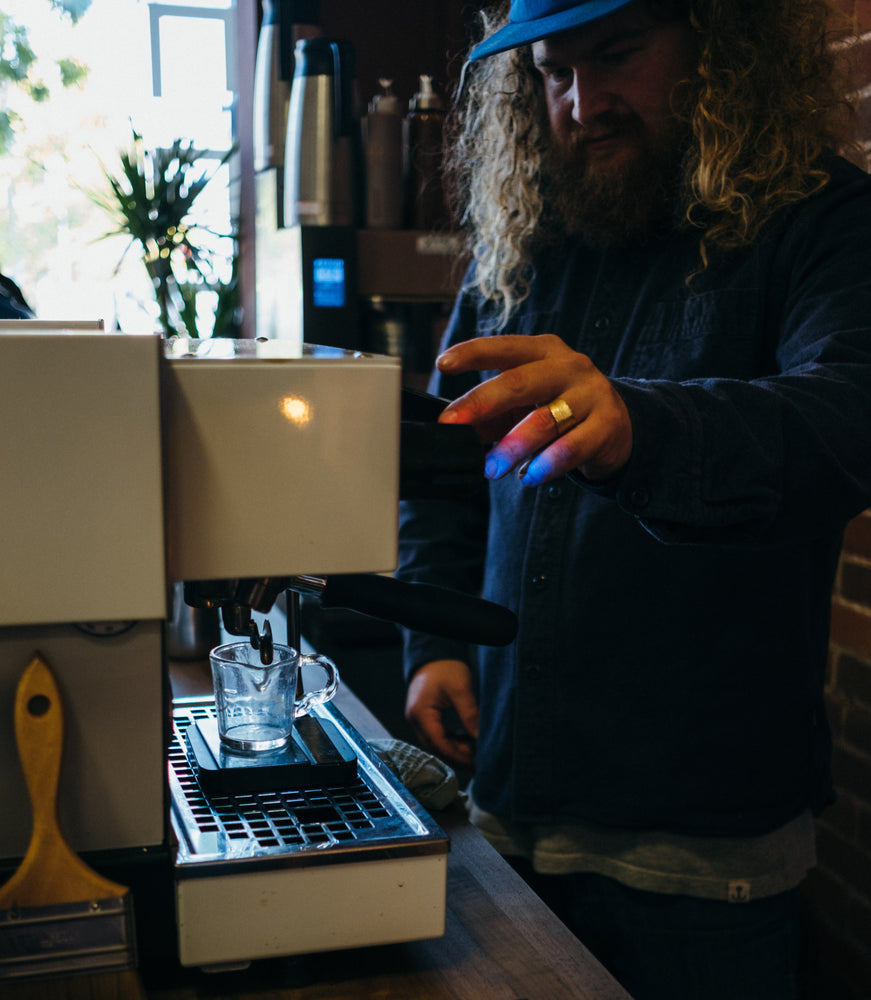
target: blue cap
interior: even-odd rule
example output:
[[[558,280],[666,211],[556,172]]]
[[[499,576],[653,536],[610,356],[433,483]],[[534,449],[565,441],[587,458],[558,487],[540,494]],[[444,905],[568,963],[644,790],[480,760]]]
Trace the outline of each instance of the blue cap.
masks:
[[[474,48],[468,57],[473,61],[513,48],[527,44],[582,25],[605,16],[635,0],[583,0],[579,3],[568,0],[511,0],[509,22]]]

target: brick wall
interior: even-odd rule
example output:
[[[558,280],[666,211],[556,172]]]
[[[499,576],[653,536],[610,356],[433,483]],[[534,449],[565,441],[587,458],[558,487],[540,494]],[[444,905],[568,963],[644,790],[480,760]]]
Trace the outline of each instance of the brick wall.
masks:
[[[868,1000],[871,996],[871,509],[853,520],[847,529],[832,602],[832,626],[826,696],[834,743],[833,771],[839,800],[818,821],[818,866],[808,879],[805,889],[818,956],[810,973],[812,1000]],[[837,5],[855,20],[859,39],[853,50],[858,74],[860,129],[866,152],[866,165],[871,165],[871,0],[837,0]]]
[[[832,623],[826,696],[834,743],[833,770],[838,799],[817,823],[819,864],[808,879],[805,889],[818,956],[810,973],[812,1000],[868,1000],[871,996],[871,509],[852,521],[847,529],[832,601]],[[853,51],[858,74],[860,130],[866,153],[866,165],[871,165],[871,0],[837,0],[840,8],[855,19],[859,40]]]
[[[819,864],[807,881],[806,890],[819,957],[817,992],[813,1000],[856,1000],[871,997],[871,510],[861,515],[848,525],[833,597],[827,700],[834,741],[833,768],[838,800],[817,823]]]

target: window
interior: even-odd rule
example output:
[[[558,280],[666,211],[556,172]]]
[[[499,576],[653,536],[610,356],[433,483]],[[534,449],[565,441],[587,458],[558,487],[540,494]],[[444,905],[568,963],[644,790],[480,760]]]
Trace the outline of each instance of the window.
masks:
[[[89,193],[106,189],[102,167],[117,176],[120,172],[119,152],[131,145],[132,128],[142,135],[145,148],[169,147],[176,138],[192,143],[200,158],[214,170],[232,145],[234,101],[233,0],[162,0],[4,0],[0,23],[0,53],[7,61],[13,53],[10,24],[23,27],[35,59],[29,76],[45,83],[49,97],[41,102],[7,77],[0,78],[0,112],[12,115],[13,138],[3,153],[0,193],[5,210],[0,216],[0,270],[14,280],[40,319],[101,319],[130,333],[155,332],[158,320],[157,303],[138,248],[127,236],[101,237],[114,226],[112,220],[94,201]],[[225,237],[209,244],[226,259],[227,279],[232,255],[229,166],[222,167],[195,202],[195,220]],[[209,297],[197,302],[203,334],[209,333]]]

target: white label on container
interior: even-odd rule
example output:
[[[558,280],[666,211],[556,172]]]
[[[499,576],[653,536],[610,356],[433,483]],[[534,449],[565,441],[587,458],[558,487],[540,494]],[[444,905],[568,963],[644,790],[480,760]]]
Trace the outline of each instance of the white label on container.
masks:
[[[454,256],[463,251],[463,238],[456,234],[435,234],[431,233],[417,237],[415,248],[417,253],[423,255],[435,255]]]

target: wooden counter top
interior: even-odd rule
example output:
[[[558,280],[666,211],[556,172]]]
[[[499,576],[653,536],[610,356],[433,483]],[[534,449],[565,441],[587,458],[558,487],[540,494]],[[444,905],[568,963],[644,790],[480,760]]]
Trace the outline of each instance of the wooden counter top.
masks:
[[[150,1000],[203,1000],[217,997],[240,1000],[497,1000],[629,1000],[628,995],[466,821],[461,808],[435,814],[453,841],[448,867],[446,931],[444,938],[256,962],[246,971],[217,974],[190,972],[180,984],[146,988]]]
[[[217,997],[240,1000],[440,1000],[631,1000],[623,989],[468,822],[460,802],[432,815],[451,838],[447,878],[446,932],[443,938],[255,962],[245,971],[214,974],[188,970],[183,981],[151,986],[148,970],[142,970],[151,1000],[197,1000]],[[372,740],[390,734],[344,684],[335,704],[363,735]],[[210,678],[196,669],[173,674],[176,694],[198,694]]]

